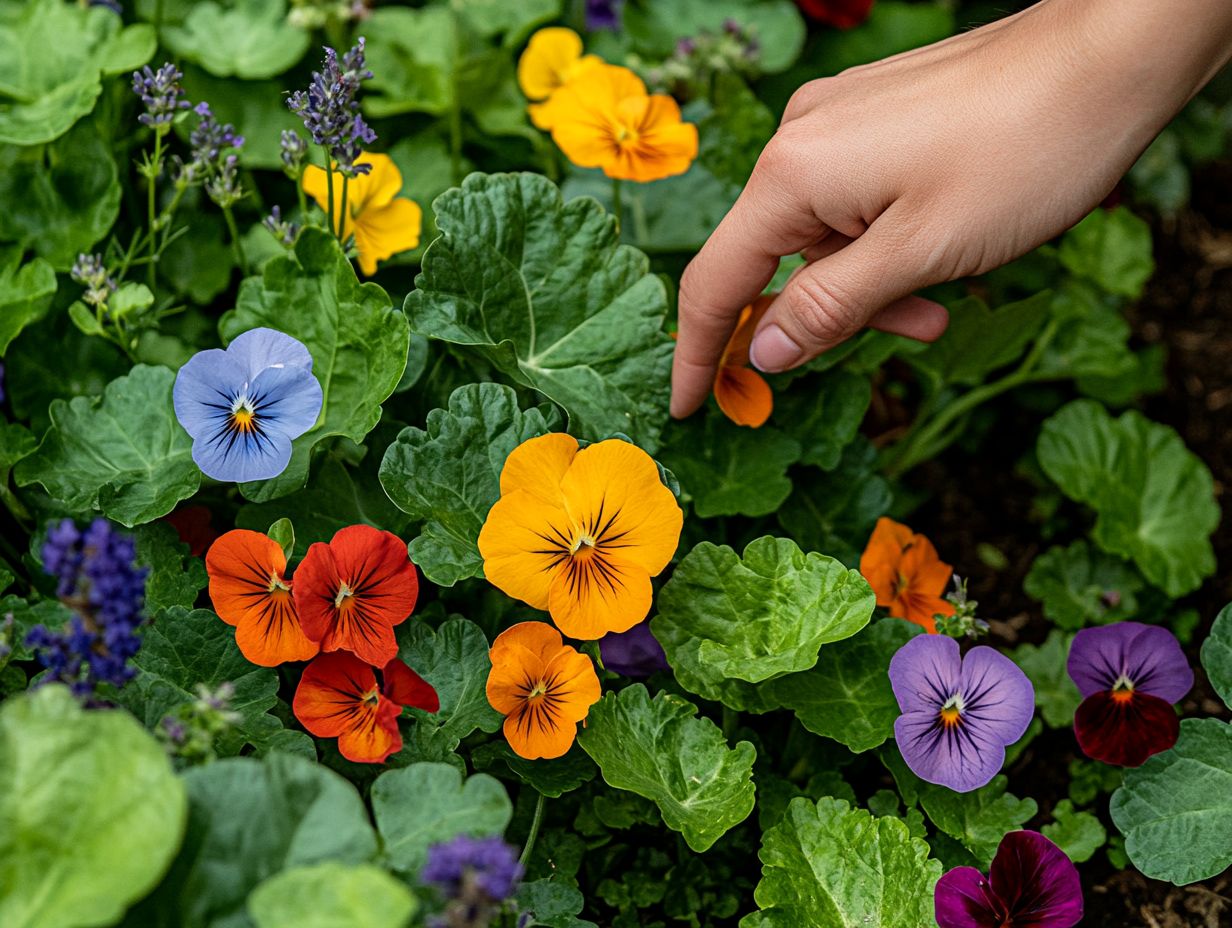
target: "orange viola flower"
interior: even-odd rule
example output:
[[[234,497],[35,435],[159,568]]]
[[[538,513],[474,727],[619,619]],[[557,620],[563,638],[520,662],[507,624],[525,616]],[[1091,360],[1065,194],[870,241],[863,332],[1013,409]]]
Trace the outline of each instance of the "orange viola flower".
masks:
[[[524,622],[509,628],[497,637],[490,651],[492,666],[486,687],[488,701],[496,711],[506,716],[503,731],[511,747],[519,756],[529,759],[556,758],[566,754],[576,738],[577,723],[585,719],[590,707],[601,697],[601,688],[590,658],[564,643],[558,631],[543,622]]]
[[[406,545],[394,535],[366,525],[356,525],[339,530],[328,544],[317,542],[310,547],[295,576],[294,595],[296,608],[305,634],[327,652],[345,649],[372,666],[384,666],[396,656],[398,650],[393,629],[411,614],[418,596],[418,577],[414,565],[409,562]]]
[[[677,547],[683,515],[672,493],[662,484],[657,467],[648,454],[629,442],[611,439],[580,449],[574,437],[556,432],[528,440],[509,454],[500,477],[501,499],[491,508],[477,541],[487,579],[504,592],[550,614],[557,627],[572,638],[593,639],[629,629],[647,616],[652,600],[651,578],[667,567]]]
[[[588,67],[550,96],[548,120],[555,143],[577,167],[602,168],[607,177],[645,182],[685,173],[698,154],[698,133],[695,125],[683,121],[678,104],[669,95],[649,95],[641,78],[626,68],[605,64]]]
[[[767,421],[773,409],[773,396],[770,386],[760,374],[749,366],[749,349],[756,326],[772,302],[774,295],[764,295],[742,310],[737,325],[722,355],[713,388],[715,398],[722,412],[737,425],[759,427]]]
[[[861,558],[860,571],[875,592],[877,605],[887,607],[891,616],[903,618],[922,626],[931,634],[936,634],[934,615],[952,615],[955,607],[942,597],[952,574],[952,567],[941,561],[932,543],[923,535],[913,533],[909,527],[884,517],[879,519]]]
[[[254,664],[270,667],[290,661],[306,661],[318,653],[319,645],[305,634],[298,619],[292,592],[292,582],[285,578],[286,558],[280,545],[263,534],[249,530],[237,529],[228,532],[216,540],[208,550],[205,563],[209,579],[209,593],[216,612],[226,623],[236,628],[236,642],[242,654]]]
[[[537,31],[531,38],[517,65],[517,79],[523,94],[531,101],[548,100],[554,92],[591,66],[601,63],[601,59],[593,55],[583,55],[583,43],[581,37],[571,29],[560,27],[549,27]],[[532,103],[527,108],[532,121],[539,129],[551,129],[551,107],[544,103]]]
[[[383,686],[378,686],[373,668],[348,652],[320,654],[304,671],[293,699],[293,709],[297,719],[311,734],[325,738],[338,738],[339,752],[349,760],[362,763],[382,763],[403,746],[397,721],[404,707],[418,708],[434,713],[439,710],[439,698],[434,688],[399,659],[393,659],[382,670]]]

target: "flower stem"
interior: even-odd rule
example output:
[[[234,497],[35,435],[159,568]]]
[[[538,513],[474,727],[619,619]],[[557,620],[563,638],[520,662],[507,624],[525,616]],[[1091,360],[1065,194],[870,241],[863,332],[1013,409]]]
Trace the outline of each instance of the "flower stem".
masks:
[[[327,150],[325,159],[326,163],[325,172],[326,170],[327,184],[328,221],[330,230],[337,238],[338,232],[338,228],[335,222],[334,195],[334,182],[333,173],[328,151]]]
[[[229,206],[222,208],[231,239],[234,256],[242,276],[247,276],[248,271],[246,259],[242,244],[232,210]]]
[[[346,234],[346,223],[348,215],[348,194],[349,178],[344,174],[342,177],[342,184],[340,210],[339,219],[338,217],[339,226],[337,233],[339,239],[345,250],[346,244],[345,236]]]
[[[612,210],[617,219],[619,229],[622,219],[622,181],[617,178],[613,178],[612,183]]]
[[[539,792],[531,825],[519,861],[522,867],[525,868],[533,851],[543,820],[545,805],[545,796]]]
[[[157,179],[161,172],[162,146],[162,132],[156,129],[155,136],[154,152],[148,176],[148,190],[147,209],[149,248],[149,262],[147,266],[147,275],[149,287],[153,290],[156,276],[155,257],[155,235],[157,188]]]
[[[739,713],[725,705],[722,711],[722,729],[725,739],[730,740],[734,737],[739,725]]]

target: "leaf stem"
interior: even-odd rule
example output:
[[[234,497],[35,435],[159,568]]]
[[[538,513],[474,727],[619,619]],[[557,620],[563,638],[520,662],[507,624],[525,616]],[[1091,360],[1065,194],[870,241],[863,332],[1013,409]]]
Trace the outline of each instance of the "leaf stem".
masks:
[[[338,238],[344,249],[346,248],[346,229],[348,214],[348,196],[349,178],[344,173],[341,180],[342,184],[341,197],[339,216],[338,220],[339,226],[337,233]]]
[[[617,227],[619,232],[622,221],[622,181],[618,178],[612,178],[612,210],[617,219]]]
[[[148,248],[149,262],[147,268],[147,276],[149,287],[154,290],[156,278],[155,255],[155,247],[157,184],[157,178],[161,175],[162,159],[162,132],[156,129],[153,158],[149,166],[148,177],[147,217],[148,221]]]
[[[536,805],[531,825],[519,861],[520,865],[525,869],[532,853],[542,824],[545,806],[545,796],[538,792]]]
[[[334,192],[334,181],[332,167],[328,150],[325,154],[327,185],[327,209],[329,229],[337,238],[338,234],[338,227],[335,223]]]

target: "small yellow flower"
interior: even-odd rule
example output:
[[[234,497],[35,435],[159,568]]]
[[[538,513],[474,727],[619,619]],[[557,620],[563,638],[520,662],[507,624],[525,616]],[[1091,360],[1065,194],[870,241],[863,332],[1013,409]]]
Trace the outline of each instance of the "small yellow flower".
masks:
[[[355,163],[371,165],[371,172],[350,179],[347,183],[346,215],[342,215],[343,174],[333,171],[333,205],[338,227],[335,231],[343,242],[354,235],[361,272],[366,276],[374,275],[378,262],[400,252],[415,248],[419,244],[422,219],[422,209],[412,200],[397,196],[402,187],[402,176],[392,159],[384,154],[362,153]],[[329,184],[325,169],[310,164],[305,170],[302,181],[303,189],[324,210],[329,210]]]
[[[531,38],[518,63],[517,74],[519,85],[526,97],[533,101],[549,100],[554,92],[590,67],[601,63],[601,59],[593,55],[582,55],[583,44],[579,34],[567,28],[552,27],[539,30]],[[527,108],[532,121],[540,129],[547,130],[551,128],[551,103],[533,103]]]

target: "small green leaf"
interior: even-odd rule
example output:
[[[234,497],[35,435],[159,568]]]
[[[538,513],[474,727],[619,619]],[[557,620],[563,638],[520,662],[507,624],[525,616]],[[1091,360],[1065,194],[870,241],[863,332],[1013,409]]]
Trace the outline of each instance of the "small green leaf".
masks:
[[[176,606],[191,610],[199,593],[209,582],[202,560],[191,556],[187,545],[181,542],[175,529],[164,520],[140,526],[133,532],[137,546],[137,563],[151,568],[145,582],[145,609],[148,615],[157,616],[161,611]]]
[[[1046,292],[992,311],[979,297],[969,297],[949,305],[950,324],[945,333],[925,350],[911,359],[911,363],[931,372],[939,383],[978,386],[993,372],[1017,360],[1049,318],[1052,296]]]
[[[1211,684],[1229,708],[1232,708],[1232,604],[1220,611],[1213,625],[1209,636],[1203,644],[1201,651],[1201,660]]]
[[[1023,582],[1024,590],[1033,598],[1042,602],[1045,616],[1061,629],[1077,630],[1087,625],[1107,624],[1131,618],[1137,614],[1137,594],[1143,590],[1144,584],[1138,573],[1122,559],[1108,555],[1079,539],[1066,547],[1054,546],[1036,558]]]
[[[276,542],[282,550],[285,558],[289,561],[291,560],[295,549],[295,532],[293,524],[289,518],[283,517],[272,523],[265,534],[272,540]]]
[[[1012,658],[1029,678],[1034,688],[1036,704],[1049,728],[1066,728],[1072,725],[1075,713],[1083,698],[1067,673],[1067,659],[1073,635],[1054,628],[1042,645],[1024,644],[1018,646],[1011,654]]]
[[[248,909],[258,928],[405,928],[416,908],[415,898],[406,886],[384,871],[372,865],[351,866],[335,863],[323,863],[313,866],[290,869],[269,878],[254,889],[248,900]]]
[[[50,306],[57,287],[54,269],[44,260],[37,258],[23,265],[21,249],[0,249],[0,357],[3,357],[10,343],[28,325],[43,317]]]
[[[947,788],[920,782],[920,804],[935,826],[958,841],[971,853],[981,868],[986,868],[991,861],[1003,837],[1010,831],[1018,829],[1036,814],[1038,804],[1031,798],[1021,799],[1007,792],[1007,777],[999,774],[987,785],[969,793],[957,793]]]
[[[71,322],[84,334],[88,336],[102,336],[106,331],[93,311],[80,301],[76,301],[69,306],[68,315]]]
[[[154,303],[154,295],[145,284],[130,282],[126,282],[117,289],[108,302],[108,314],[114,318],[124,318],[130,315],[142,313]]]
[[[407,628],[400,636],[400,658],[437,689],[441,708],[435,715],[412,709],[418,725],[438,729],[454,746],[477,729],[487,732],[497,732],[504,718],[490,707],[486,695],[486,683],[491,667],[488,641],[478,625],[455,615],[434,631],[423,623],[406,623]]]
[[[1134,299],[1138,298],[1155,268],[1150,227],[1146,221],[1136,216],[1126,206],[1110,210],[1097,208],[1062,237],[1058,255],[1062,265],[1076,275],[1093,282],[1109,293]]]
[[[163,30],[162,36],[167,45],[179,55],[201,66],[218,77],[236,77],[251,80],[271,78],[288,70],[302,58],[310,43],[309,33],[289,23],[284,0],[237,0],[227,8],[212,0],[194,3],[182,25],[169,27]]]
[[[536,925],[548,928],[580,928],[593,924],[576,918],[586,902],[577,887],[562,879],[546,878],[525,883],[519,888],[516,899],[519,910],[523,913],[520,918],[528,919],[525,923],[519,922],[519,928],[531,928]]]
[[[652,702],[644,685],[634,684],[617,693],[609,692],[590,710],[586,728],[579,734],[579,743],[598,765],[605,781],[614,788],[628,790],[656,803],[668,828],[682,833],[690,848],[699,853],[709,849],[724,833],[748,817],[754,806],[753,763],[756,752],[751,744],[743,741],[729,749],[720,729],[708,719],[695,717],[696,706],[670,693],[659,693]]]
[[[855,438],[871,399],[871,384],[867,378],[842,370],[834,370],[792,386],[792,390],[776,396],[773,418],[789,436],[797,440],[803,448],[799,463],[816,466],[830,472],[839,466],[843,452]]]
[[[556,798],[579,788],[593,779],[597,773],[597,769],[590,757],[575,744],[563,757],[549,760],[528,760],[519,756],[503,741],[483,744],[472,752],[471,759],[477,769],[491,770],[495,774],[501,774],[506,772],[548,798]]]
[[[1097,816],[1089,812],[1075,810],[1072,801],[1065,799],[1058,802],[1053,810],[1053,822],[1043,826],[1040,831],[1064,852],[1074,863],[1081,863],[1090,859],[1107,841],[1107,832]]]

